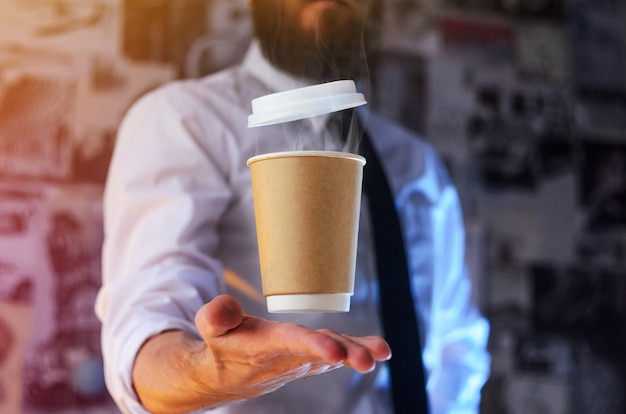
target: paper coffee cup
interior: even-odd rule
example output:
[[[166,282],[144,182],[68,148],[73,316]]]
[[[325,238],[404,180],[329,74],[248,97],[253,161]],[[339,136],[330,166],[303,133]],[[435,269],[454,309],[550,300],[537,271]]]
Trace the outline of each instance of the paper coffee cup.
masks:
[[[263,291],[270,312],[349,312],[350,298],[353,293],[359,216],[360,212],[362,175],[365,159],[360,155],[330,151],[294,151],[265,154],[250,158],[247,163],[251,172],[253,194]]]

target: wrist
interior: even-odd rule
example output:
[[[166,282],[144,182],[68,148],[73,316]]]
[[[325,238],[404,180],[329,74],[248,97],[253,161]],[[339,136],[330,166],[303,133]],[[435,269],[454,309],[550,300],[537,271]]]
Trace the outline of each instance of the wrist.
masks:
[[[206,348],[204,342],[195,335],[181,331],[166,331],[150,338],[146,341],[137,354],[132,373],[133,387],[141,404],[152,413],[178,413],[192,411],[210,405],[205,386],[198,381],[197,369],[192,360]]]

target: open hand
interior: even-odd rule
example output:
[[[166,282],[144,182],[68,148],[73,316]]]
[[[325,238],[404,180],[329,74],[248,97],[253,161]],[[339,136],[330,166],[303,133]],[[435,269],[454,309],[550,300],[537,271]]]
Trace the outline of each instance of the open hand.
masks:
[[[184,412],[206,407],[215,407],[232,401],[253,398],[273,391],[290,382],[304,377],[322,374],[343,366],[348,366],[362,373],[371,372],[376,362],[389,359],[391,354],[388,344],[379,336],[355,337],[341,334],[326,329],[314,330],[292,323],[279,323],[245,314],[237,301],[232,296],[222,295],[201,307],[196,313],[195,323],[202,340],[189,333],[178,331],[165,332],[148,340],[138,353],[133,371],[133,384],[142,404],[152,412]]]
[[[355,337],[344,335],[326,329],[314,331],[298,324],[273,322],[245,314],[234,298],[223,294],[198,310],[194,321],[206,344],[206,349],[198,355],[200,365],[205,365],[213,383],[213,379],[218,378],[219,387],[218,391],[242,398],[247,398],[270,392],[289,382],[302,377],[320,374],[344,366],[348,366],[365,374],[373,369],[376,361],[385,360],[390,357],[390,349],[381,337]]]

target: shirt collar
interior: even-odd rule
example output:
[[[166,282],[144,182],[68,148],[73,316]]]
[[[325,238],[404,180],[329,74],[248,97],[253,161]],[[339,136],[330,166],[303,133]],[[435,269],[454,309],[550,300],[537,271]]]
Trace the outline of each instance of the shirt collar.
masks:
[[[246,71],[261,81],[270,88],[270,93],[279,92],[311,85],[311,83],[293,76],[273,66],[265,57],[262,52],[258,42],[255,38],[251,43],[243,61],[243,66]]]

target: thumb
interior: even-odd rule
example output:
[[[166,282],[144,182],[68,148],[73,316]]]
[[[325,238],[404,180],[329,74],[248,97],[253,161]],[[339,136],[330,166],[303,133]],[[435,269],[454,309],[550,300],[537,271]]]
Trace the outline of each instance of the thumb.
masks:
[[[226,295],[220,295],[201,307],[196,313],[195,318],[195,323],[198,330],[202,337],[206,340],[220,336],[239,326],[243,319],[243,311],[240,305],[232,296]]]

